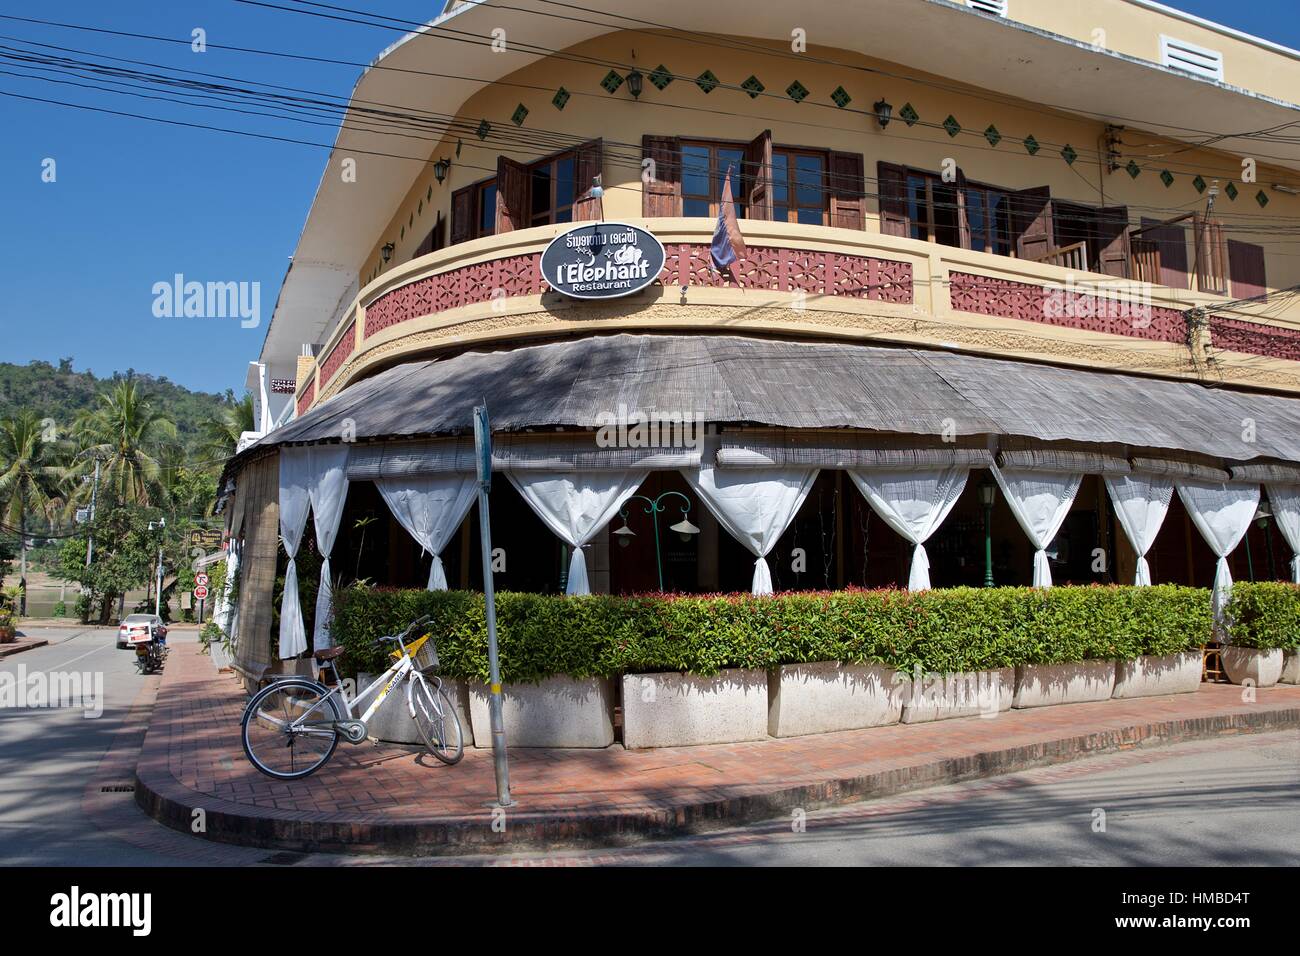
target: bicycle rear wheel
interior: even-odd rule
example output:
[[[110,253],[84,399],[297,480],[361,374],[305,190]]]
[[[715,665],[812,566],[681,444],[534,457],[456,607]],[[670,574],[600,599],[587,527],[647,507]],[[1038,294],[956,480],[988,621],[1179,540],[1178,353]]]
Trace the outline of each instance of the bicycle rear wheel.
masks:
[[[329,760],[337,746],[340,733],[331,725],[342,718],[337,701],[324,686],[308,679],[290,679],[275,682],[258,692],[248,703],[241,721],[241,736],[246,755],[255,768],[266,775],[283,780],[301,779],[313,773]]]
[[[431,753],[439,760],[449,765],[459,762],[463,755],[463,740],[461,727],[456,710],[441,687],[435,691],[417,671],[412,676],[407,692],[414,720]]]

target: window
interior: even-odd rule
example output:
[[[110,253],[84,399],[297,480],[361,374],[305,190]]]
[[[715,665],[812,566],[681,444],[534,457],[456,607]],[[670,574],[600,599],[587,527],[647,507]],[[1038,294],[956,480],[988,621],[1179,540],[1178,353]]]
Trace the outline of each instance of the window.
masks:
[[[682,215],[689,217],[717,217],[723,184],[729,168],[731,172],[731,186],[737,217],[744,217],[742,170],[745,150],[742,146],[698,143],[683,143],[681,149]]]
[[[1010,209],[1011,201],[1005,192],[981,187],[967,187],[964,194],[966,214],[970,232],[970,249],[1001,255],[1011,255],[1013,247]]]
[[[496,210],[496,180],[492,179],[475,185],[475,207],[476,211],[475,228],[473,238],[477,238],[494,234],[495,230]]]
[[[573,221],[573,206],[576,193],[577,160],[573,152],[540,161],[530,167],[529,224],[533,226],[557,223],[567,223]]]
[[[782,150],[773,150],[772,188],[774,220],[811,225],[824,225],[828,223],[828,194],[826,184],[826,159],[823,153]]]
[[[957,247],[962,246],[957,187],[951,183],[945,183],[940,177],[929,174],[908,171],[906,183],[906,201],[911,237]]]

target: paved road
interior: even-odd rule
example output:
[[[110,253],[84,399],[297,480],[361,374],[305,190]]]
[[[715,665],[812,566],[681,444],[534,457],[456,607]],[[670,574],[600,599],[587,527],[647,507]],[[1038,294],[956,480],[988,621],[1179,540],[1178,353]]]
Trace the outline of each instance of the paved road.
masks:
[[[0,858],[7,862],[77,865],[370,865],[386,863],[525,865],[882,865],[915,864],[1217,865],[1294,864],[1300,853],[1300,732],[1240,736],[1106,755],[1055,767],[806,814],[798,826],[793,818],[623,849],[424,859],[288,854],[218,845],[161,827],[138,812],[129,793],[103,793],[100,788],[128,782],[158,677],[140,678],[127,651],[115,651],[112,631],[42,630],[52,645],[0,661],[0,671],[87,670],[104,674],[104,712],[92,720],[71,709],[0,710]],[[193,633],[174,633],[173,642],[194,640]]]

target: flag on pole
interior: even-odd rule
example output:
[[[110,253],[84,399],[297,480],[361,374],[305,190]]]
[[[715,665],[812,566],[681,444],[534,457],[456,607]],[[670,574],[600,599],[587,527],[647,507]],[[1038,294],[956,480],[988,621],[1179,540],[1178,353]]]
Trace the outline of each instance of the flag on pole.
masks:
[[[720,272],[729,272],[733,263],[747,251],[738,223],[730,182],[731,170],[730,165],[725,176],[720,202],[718,218],[711,246],[711,256],[714,268]]]

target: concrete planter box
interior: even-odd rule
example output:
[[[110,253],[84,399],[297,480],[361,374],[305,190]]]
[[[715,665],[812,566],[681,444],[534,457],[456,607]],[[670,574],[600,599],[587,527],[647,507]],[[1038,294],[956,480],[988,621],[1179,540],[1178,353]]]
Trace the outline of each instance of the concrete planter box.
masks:
[[[1200,688],[1203,666],[1203,654],[1199,651],[1160,656],[1143,656],[1134,660],[1117,662],[1116,680],[1113,694],[1114,698],[1129,698],[1195,692]]]
[[[368,722],[368,735],[382,741],[410,745],[425,746],[424,741],[407,708],[406,688],[404,684],[393,689]],[[443,679],[443,689],[455,708],[460,722],[464,745],[471,746],[473,742],[464,686],[460,681]],[[378,676],[361,672],[357,676],[357,691],[366,687]],[[362,701],[357,714],[358,718],[373,701],[373,694]]]
[[[766,739],[768,735],[768,673],[761,669],[729,669],[711,678],[679,673],[631,674],[623,676],[623,740],[625,748],[634,749],[722,743]]]
[[[507,747],[582,748],[604,748],[614,743],[614,686],[611,680],[596,678],[579,680],[561,676],[553,677],[536,684],[503,684],[503,721]],[[475,684],[468,689],[470,715],[475,746],[489,749],[492,744],[488,687]]]
[[[1027,664],[1016,667],[1016,686],[1013,702],[1014,708],[1024,708],[1105,700],[1113,695],[1116,678],[1116,663],[1113,659],[1063,664]]]
[[[788,737],[856,729],[898,723],[902,712],[902,693],[894,679],[896,671],[882,666],[844,665],[834,662],[820,662],[808,664],[784,665],[768,672],[767,733],[775,737]]]
[[[919,684],[913,680],[904,691],[902,717],[902,723],[913,723],[972,716],[994,716],[1011,708],[1016,687],[1016,672],[1014,667],[992,670],[923,676]]]
[[[1226,645],[1220,650],[1224,671],[1233,684],[1240,684],[1249,679],[1258,687],[1269,687],[1277,683],[1282,673],[1283,665],[1283,650],[1279,648],[1266,650],[1241,646]]]
[[[1300,651],[1287,650],[1283,651],[1283,664],[1279,682],[1289,684],[1300,684]]]

